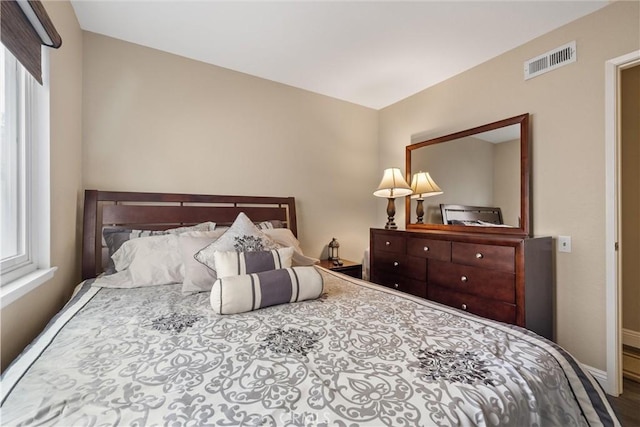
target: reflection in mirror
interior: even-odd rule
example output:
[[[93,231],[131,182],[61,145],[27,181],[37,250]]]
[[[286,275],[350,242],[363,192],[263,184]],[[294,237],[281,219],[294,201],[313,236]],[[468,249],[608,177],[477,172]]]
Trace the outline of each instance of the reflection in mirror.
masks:
[[[406,147],[406,166],[408,179],[419,172],[428,173],[432,181],[436,182],[442,193],[423,198],[415,194],[406,200],[406,228],[438,229],[456,231],[472,231],[492,233],[529,235],[529,166],[528,113],[510,118],[452,134],[412,144]],[[444,222],[440,205],[457,205],[465,207],[500,208],[503,224],[491,224],[484,221],[455,221]]]
[[[411,187],[412,193],[411,198],[416,200],[416,217],[417,215],[416,223],[421,224],[423,223],[424,211],[423,203],[425,197],[430,197],[444,194],[440,188],[431,177],[428,172],[419,171],[413,175]]]
[[[501,207],[504,224],[520,227],[520,127],[516,124],[507,127],[425,147],[412,153],[411,171],[428,171],[433,180],[437,182],[444,193],[424,199],[425,223],[443,224],[440,204],[450,204],[495,207]],[[415,215],[417,206],[412,202],[413,223],[418,221]]]

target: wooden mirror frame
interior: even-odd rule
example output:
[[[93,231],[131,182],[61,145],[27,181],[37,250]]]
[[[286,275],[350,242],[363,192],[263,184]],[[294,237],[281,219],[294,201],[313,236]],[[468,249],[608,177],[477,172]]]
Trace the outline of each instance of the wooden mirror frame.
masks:
[[[405,219],[406,229],[440,230],[444,231],[467,232],[521,236],[530,236],[530,155],[529,132],[529,113],[520,115],[436,138],[416,143],[406,146],[406,174],[407,182],[411,182],[412,173],[411,168],[411,158],[413,150],[436,144],[454,140],[516,124],[520,124],[520,156],[521,160],[520,171],[521,176],[520,203],[520,227],[481,227],[458,225],[430,224],[426,223],[422,224],[411,223],[411,200],[409,195],[405,199]]]

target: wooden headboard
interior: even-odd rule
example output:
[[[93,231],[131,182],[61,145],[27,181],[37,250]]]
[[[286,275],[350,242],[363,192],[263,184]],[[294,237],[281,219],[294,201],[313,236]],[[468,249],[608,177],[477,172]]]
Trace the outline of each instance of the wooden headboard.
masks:
[[[220,226],[229,226],[242,211],[254,222],[273,220],[279,220],[297,236],[295,201],[293,197],[205,195],[101,191],[97,190],[86,190],[84,201],[82,259],[82,280],[95,277],[103,271],[103,262],[108,249],[103,246],[102,229],[108,226],[120,226],[134,229],[161,230],[209,221],[215,222]]]
[[[501,209],[498,207],[484,207],[447,204],[440,204],[440,207],[444,225],[456,224],[456,221],[471,221],[469,222],[480,221],[497,225],[502,225],[503,221]]]

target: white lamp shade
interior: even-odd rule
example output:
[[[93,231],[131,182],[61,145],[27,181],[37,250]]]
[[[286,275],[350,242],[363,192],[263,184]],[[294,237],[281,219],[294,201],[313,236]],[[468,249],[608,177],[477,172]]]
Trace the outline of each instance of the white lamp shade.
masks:
[[[407,183],[403,176],[399,168],[389,168],[384,170],[383,177],[377,189],[373,194],[378,197],[392,198],[406,196],[412,193],[411,187]]]
[[[413,175],[411,187],[413,193],[414,194],[410,197],[415,199],[432,196],[443,194],[443,192],[440,188],[431,177],[429,173],[421,171]]]

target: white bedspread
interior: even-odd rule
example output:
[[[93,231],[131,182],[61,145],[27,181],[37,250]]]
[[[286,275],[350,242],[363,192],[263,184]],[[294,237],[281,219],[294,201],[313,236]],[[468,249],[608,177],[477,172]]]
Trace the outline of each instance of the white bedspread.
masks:
[[[219,426],[240,425],[422,426],[443,425],[553,425],[572,426],[619,425],[601,390],[579,363],[558,346],[521,328],[494,322],[322,269],[326,293],[317,300],[280,305],[237,315],[216,315],[209,306],[209,293],[182,296],[180,284],[131,289],[111,289],[85,286],[33,344],[2,376],[2,425],[166,425]]]

